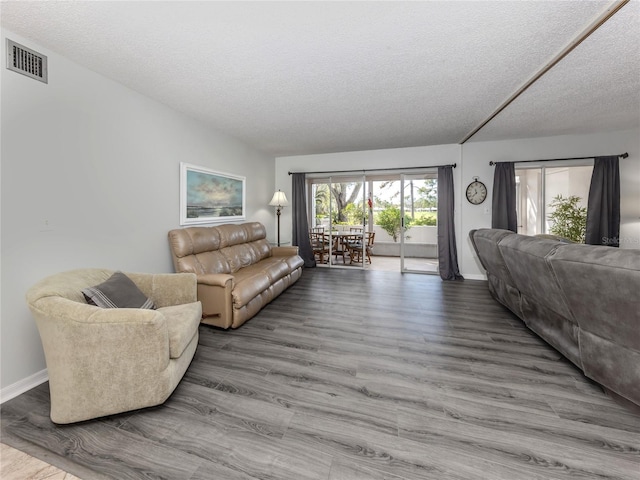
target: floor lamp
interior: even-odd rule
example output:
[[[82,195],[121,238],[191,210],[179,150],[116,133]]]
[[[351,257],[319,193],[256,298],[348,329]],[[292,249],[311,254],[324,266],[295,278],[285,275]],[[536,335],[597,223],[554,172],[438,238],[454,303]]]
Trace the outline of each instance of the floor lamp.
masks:
[[[276,191],[273,196],[273,197],[268,205],[278,207],[276,208],[277,220],[277,246],[280,246],[280,221],[281,209],[286,206],[288,206],[288,202],[286,197],[284,193],[280,190]]]

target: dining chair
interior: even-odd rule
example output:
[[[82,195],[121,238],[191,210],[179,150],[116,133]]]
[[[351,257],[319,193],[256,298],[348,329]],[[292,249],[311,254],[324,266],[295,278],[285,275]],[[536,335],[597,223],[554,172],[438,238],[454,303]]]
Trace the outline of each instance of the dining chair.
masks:
[[[331,235],[333,235],[332,252],[334,256],[334,261],[337,262],[338,256],[342,256],[342,262],[346,264],[346,258],[345,256],[348,252],[347,245],[346,243],[349,237],[348,235],[345,235],[345,232],[336,232]]]
[[[310,242],[314,256],[318,256],[319,262],[321,263],[325,263],[325,254],[328,259],[329,251],[328,237],[322,232],[316,231],[312,231],[315,229],[311,229],[309,234],[310,236]]]
[[[362,241],[354,242],[348,242],[347,244],[351,261],[350,263],[358,263],[362,262],[362,257],[363,251],[366,256],[368,260],[369,264],[371,264],[371,257],[372,247],[374,243],[375,236],[375,232],[364,232],[364,237],[365,241],[364,248],[363,247]]]

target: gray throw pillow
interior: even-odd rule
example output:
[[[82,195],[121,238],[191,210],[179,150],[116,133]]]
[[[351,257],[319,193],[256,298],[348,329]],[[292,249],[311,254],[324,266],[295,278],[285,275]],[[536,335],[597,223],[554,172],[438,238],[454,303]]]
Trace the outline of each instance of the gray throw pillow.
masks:
[[[104,282],[98,285],[84,289],[82,292],[89,304],[104,308],[131,308],[152,309],[156,308],[152,300],[146,297],[143,292],[139,289],[131,279],[121,272],[115,272],[111,277]]]

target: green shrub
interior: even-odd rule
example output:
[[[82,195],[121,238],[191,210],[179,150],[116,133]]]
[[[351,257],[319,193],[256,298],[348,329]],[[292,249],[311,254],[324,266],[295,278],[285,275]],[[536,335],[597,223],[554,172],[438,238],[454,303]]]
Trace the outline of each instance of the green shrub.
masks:
[[[393,238],[394,242],[397,242],[401,232],[401,215],[400,208],[392,206],[387,206],[386,208],[378,213],[376,217],[375,224],[380,226],[384,230]],[[410,228],[410,218],[405,215],[405,231]]]
[[[581,198],[577,196],[570,196],[565,198],[561,195],[557,195],[549,205],[554,210],[548,217],[552,224],[549,230],[551,234],[566,238],[578,243],[585,243],[587,208],[578,206]]]
[[[411,221],[411,226],[436,226],[437,224],[437,217],[435,216],[425,216],[417,218],[416,218]]]

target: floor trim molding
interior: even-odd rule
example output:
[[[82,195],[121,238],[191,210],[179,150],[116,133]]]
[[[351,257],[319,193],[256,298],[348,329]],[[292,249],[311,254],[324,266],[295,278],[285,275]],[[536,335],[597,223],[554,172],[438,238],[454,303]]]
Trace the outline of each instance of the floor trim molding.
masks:
[[[12,399],[25,392],[47,381],[48,379],[48,372],[46,368],[32,375],[10,385],[0,390],[0,404]]]
[[[486,281],[487,279],[486,275],[478,274],[463,274],[463,276],[465,279],[474,280],[482,280]]]

